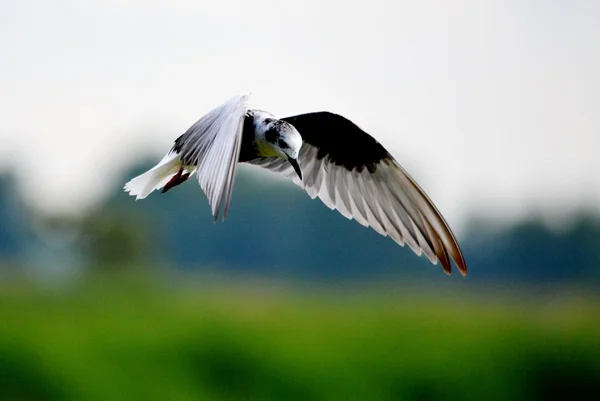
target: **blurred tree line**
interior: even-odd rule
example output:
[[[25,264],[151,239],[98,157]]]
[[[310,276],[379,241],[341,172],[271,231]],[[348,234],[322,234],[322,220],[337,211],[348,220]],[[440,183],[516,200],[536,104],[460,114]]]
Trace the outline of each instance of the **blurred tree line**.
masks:
[[[146,170],[153,162],[139,164],[125,173],[121,182],[116,183],[111,197],[83,217],[59,217],[37,216],[27,209],[19,197],[16,183],[10,174],[0,175],[0,266],[48,265],[50,261],[77,269],[116,269],[164,266],[189,271],[208,269],[314,280],[342,280],[415,277],[444,278],[439,267],[430,265],[424,257],[417,257],[408,249],[401,249],[393,242],[328,209],[319,200],[312,200],[299,188],[288,183],[269,182],[243,168],[239,171],[230,212],[226,222],[213,223],[208,205],[200,188],[193,182],[187,183],[164,195],[155,192],[145,200],[137,202],[122,191],[122,182]],[[534,218],[500,229],[481,219],[474,219],[469,223],[466,235],[460,240],[471,271],[468,279],[528,283],[559,281],[600,283],[600,221],[597,217],[583,212],[568,228],[559,232],[551,230],[539,219]]]

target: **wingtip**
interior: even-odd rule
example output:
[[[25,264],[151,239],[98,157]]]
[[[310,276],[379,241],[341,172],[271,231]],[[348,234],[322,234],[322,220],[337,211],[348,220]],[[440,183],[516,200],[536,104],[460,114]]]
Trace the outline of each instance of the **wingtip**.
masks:
[[[454,263],[457,269],[460,273],[462,277],[468,276],[467,275],[467,266],[464,260],[464,259],[458,261],[458,264],[455,260]],[[452,271],[452,263],[449,259],[445,260],[442,260],[438,259],[444,271],[447,275],[451,275]]]
[[[451,265],[450,263],[441,263],[442,267],[444,271],[447,275],[451,275],[452,270]]]
[[[467,269],[466,265],[459,265],[457,264],[456,266],[462,277],[468,276],[467,275]],[[447,266],[443,264],[442,266],[444,271],[447,275],[451,275],[452,269],[451,270],[451,265],[447,265]]]
[[[251,92],[247,91],[242,91],[244,92],[240,92],[237,96],[241,99],[245,99],[243,100],[248,101],[251,96]]]
[[[462,252],[458,247],[458,243],[457,246],[458,254],[457,258],[453,257],[453,260],[456,266],[463,277],[468,275],[467,274],[467,265]]]

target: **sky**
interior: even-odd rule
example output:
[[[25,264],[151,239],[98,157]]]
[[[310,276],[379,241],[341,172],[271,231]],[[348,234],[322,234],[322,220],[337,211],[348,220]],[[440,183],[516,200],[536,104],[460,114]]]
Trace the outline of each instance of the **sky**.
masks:
[[[600,211],[600,45],[600,2],[592,0],[412,1],[230,1],[68,0],[58,1],[0,1],[0,171],[15,170],[28,203],[47,213],[69,213],[84,210],[110,195],[125,168],[146,157],[161,158],[173,141],[203,114],[239,92],[252,92],[251,106],[282,116],[327,109],[349,118],[381,142],[421,184],[452,225],[462,225],[468,216],[479,215],[504,222],[541,214],[558,223],[581,207]]]

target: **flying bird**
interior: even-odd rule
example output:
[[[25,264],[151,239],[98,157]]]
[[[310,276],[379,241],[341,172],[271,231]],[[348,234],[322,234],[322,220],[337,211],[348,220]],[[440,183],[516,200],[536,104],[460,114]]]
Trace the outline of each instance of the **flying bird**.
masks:
[[[175,141],[171,149],[156,166],[125,184],[124,190],[138,199],[146,198],[154,189],[166,192],[184,182],[195,173],[202,189],[207,196],[214,220],[218,219],[221,208],[224,221],[230,205],[237,163],[250,163],[283,175],[304,189],[313,199],[318,197],[331,209],[337,209],[342,215],[391,238],[403,247],[405,243],[418,255],[425,254],[434,265],[439,261],[445,272],[451,274],[451,258],[463,276],[467,273],[466,263],[453,232],[430,199],[415,181],[381,144],[345,117],[325,111],[278,118],[267,112],[248,108],[249,94],[239,94],[203,116]]]

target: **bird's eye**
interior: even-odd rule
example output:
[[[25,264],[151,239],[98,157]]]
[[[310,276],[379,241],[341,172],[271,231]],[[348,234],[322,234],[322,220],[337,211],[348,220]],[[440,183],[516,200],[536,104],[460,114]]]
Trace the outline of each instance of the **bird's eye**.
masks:
[[[277,139],[278,135],[277,130],[273,129],[270,129],[265,132],[265,138],[268,142],[273,143],[275,143]]]
[[[278,146],[282,149],[288,148],[288,146],[286,142],[282,139],[279,139],[278,142]]]

